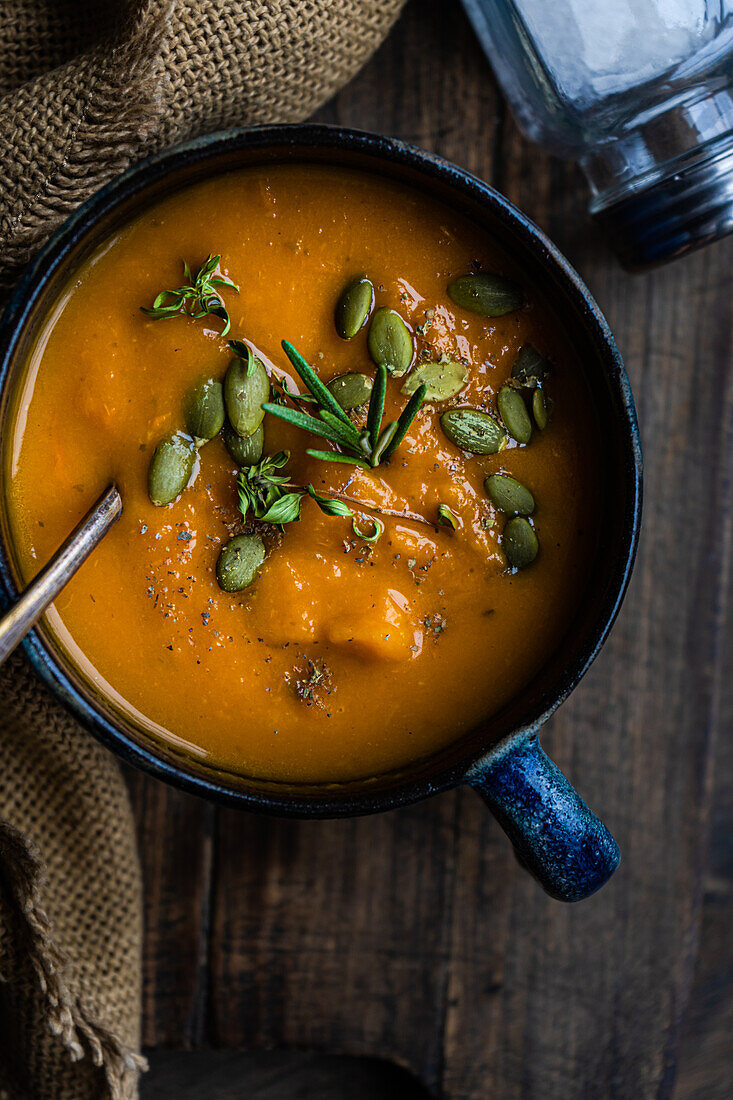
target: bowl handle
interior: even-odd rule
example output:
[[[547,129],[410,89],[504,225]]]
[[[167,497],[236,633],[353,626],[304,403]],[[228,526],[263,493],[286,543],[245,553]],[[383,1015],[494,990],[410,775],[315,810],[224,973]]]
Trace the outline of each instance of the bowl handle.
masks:
[[[562,773],[542,749],[535,733],[476,767],[466,778],[486,802],[511,841],[520,862],[553,898],[568,902],[581,900],[591,895],[607,882],[621,860],[618,845],[604,824],[595,816]]]

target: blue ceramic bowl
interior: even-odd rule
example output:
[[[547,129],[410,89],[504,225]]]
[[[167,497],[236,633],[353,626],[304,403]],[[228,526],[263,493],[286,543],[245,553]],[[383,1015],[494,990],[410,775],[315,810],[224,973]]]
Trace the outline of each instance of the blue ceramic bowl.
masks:
[[[538,731],[578,683],[608,635],[629,581],[640,525],[642,462],[634,405],[625,370],[605,320],[582,280],[542,232],[508,201],[475,176],[435,156],[392,139],[336,128],[305,125],[225,132],[200,139],[142,163],[97,193],[61,227],[26,273],[0,325],[0,431],[10,412],[9,397],[37,328],[72,271],[108,235],[148,205],[172,191],[216,173],[249,165],[296,160],[354,167],[404,181],[437,198],[488,230],[527,272],[528,280],[539,286],[565,328],[584,368],[597,410],[604,447],[602,529],[599,549],[583,605],[560,647],[518,699],[443,750],[402,770],[346,783],[299,785],[261,780],[214,769],[152,739],[84,680],[43,623],[26,638],[25,649],[36,671],[90,731],[119,756],[182,788],[248,809],[309,817],[355,815],[390,809],[460,785],[470,784],[483,796],[511,839],[519,858],[552,896],[569,901],[589,896],[609,878],[620,859],[617,844],[538,745]],[[18,576],[4,508],[0,507],[0,591],[7,602],[18,596]]]

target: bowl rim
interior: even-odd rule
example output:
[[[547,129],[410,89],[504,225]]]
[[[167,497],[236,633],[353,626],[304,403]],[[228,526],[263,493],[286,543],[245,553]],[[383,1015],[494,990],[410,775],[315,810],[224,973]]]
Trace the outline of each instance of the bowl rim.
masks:
[[[302,152],[305,160],[315,149],[361,155],[376,163],[401,166],[440,183],[467,200],[485,208],[534,255],[539,267],[551,273],[557,286],[583,322],[609,384],[615,389],[621,421],[625,491],[624,525],[618,535],[618,570],[580,652],[529,711],[525,721],[491,743],[467,752],[461,760],[431,774],[411,776],[411,769],[424,768],[431,758],[424,758],[395,772],[382,773],[370,782],[363,780],[308,785],[309,794],[298,794],[298,784],[245,778],[254,789],[230,787],[213,768],[209,777],[187,771],[183,758],[168,759],[154,749],[155,741],[136,741],[115,723],[112,712],[106,713],[81,694],[36,627],[27,636],[22,645],[35,671],[87,730],[122,759],[179,788],[216,801],[283,816],[340,817],[383,811],[413,802],[473,780],[493,762],[535,734],[574,690],[606,641],[627,590],[637,550],[641,521],[643,471],[640,436],[632,392],[624,364],[603,314],[579,274],[542,230],[508,199],[471,172],[431,152],[397,139],[343,127],[304,123],[226,130],[196,138],[140,161],[94,193],[62,223],[31,262],[16,287],[0,321],[0,388],[4,391],[18,341],[49,278],[61,268],[86,235],[121,204],[194,163],[239,151],[283,149]],[[18,596],[5,540],[0,537],[0,593],[10,601]],[[349,795],[349,785],[359,789]]]

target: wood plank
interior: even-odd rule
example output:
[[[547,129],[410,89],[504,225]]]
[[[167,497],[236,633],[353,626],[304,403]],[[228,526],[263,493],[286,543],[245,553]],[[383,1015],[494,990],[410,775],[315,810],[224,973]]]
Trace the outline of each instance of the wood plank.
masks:
[[[437,1086],[442,1059],[440,1025],[449,958],[449,889],[455,837],[456,796],[448,795],[429,804],[371,818],[325,822],[290,822],[255,818],[228,811],[222,814],[218,837],[212,959],[214,1042],[227,1046],[243,1045],[259,1048],[297,1046],[319,1051],[378,1056],[411,1066],[429,1087]]]
[[[678,1076],[674,1094],[675,1100],[727,1100],[733,1093],[733,900],[733,695],[728,681],[733,663],[733,561],[729,565],[727,597],[727,619],[722,639],[719,667],[721,677],[719,735],[715,745],[711,823],[711,840],[703,886],[702,917],[693,985],[683,1028]],[[728,499],[721,504],[720,525],[733,524],[733,471],[729,466]],[[729,420],[729,436],[733,437],[733,419]],[[729,455],[733,455],[733,439],[729,437]],[[729,374],[729,384],[733,385],[732,370]]]
[[[480,174],[490,172],[504,109],[483,54],[460,6],[452,0],[410,0],[392,33],[363,71],[313,118],[317,121],[379,132],[430,149]]]
[[[213,1031],[216,1043],[264,1047],[294,1045],[340,1053],[380,1055],[411,1066],[428,1087],[437,1088],[442,1074],[442,1024],[449,957],[449,884],[452,869],[458,796],[451,794],[425,805],[376,818],[342,822],[296,822],[258,821],[225,811],[218,832],[212,951]],[[451,155],[469,147],[475,168],[490,165],[498,103],[492,83],[479,78],[486,66],[462,13],[449,3],[410,4],[396,31],[361,75],[318,116],[324,121],[388,132]],[[504,865],[513,863],[505,844],[494,835]]]
[[[320,1056],[297,1052],[248,1053],[238,1051],[202,1050],[191,1052],[152,1051],[149,1055],[151,1068],[141,1085],[141,1100],[429,1100],[428,1094],[407,1072],[391,1064],[378,1060]]]
[[[728,435],[732,410],[725,376],[730,363],[730,241],[647,276],[630,276],[620,271],[595,231],[583,219],[585,196],[578,173],[528,148],[508,122],[503,159],[503,190],[545,228],[583,273],[606,310],[628,365],[639,406],[646,461],[645,530],[631,591],[609,644],[572,700],[558,714],[545,734],[546,746],[619,838],[624,860],[614,879],[599,895],[577,907],[559,907],[541,896],[528,881],[516,877],[507,903],[493,910],[476,905],[476,883],[489,874],[482,850],[460,842],[456,877],[454,957],[447,1024],[445,1091],[449,1097],[556,1098],[669,1096],[672,1087],[680,1019],[686,1002],[697,930],[701,846],[705,836],[712,742],[720,726],[721,655],[719,637],[724,612],[719,595],[731,554],[730,531],[719,524],[731,459]],[[465,829],[472,834],[479,824],[474,808],[466,803]],[[488,1012],[488,1026],[475,1026],[482,997]],[[500,986],[492,998],[485,998],[490,982]],[[481,957],[486,943],[495,945],[491,957]]]
[[[215,808],[131,769],[125,769],[137,823],[144,892],[143,1043],[152,1046],[169,1044],[184,1047],[200,1044],[205,1038],[208,1007],[208,948],[211,870]]]
[[[725,572],[731,558],[730,503],[730,272],[733,247],[728,241],[645,277],[625,275],[584,215],[585,188],[576,169],[551,160],[521,140],[500,105],[490,74],[459,9],[449,0],[412,0],[395,32],[364,72],[320,114],[322,120],[387,132],[440,152],[495,182],[546,229],[584,274],[605,310],[627,361],[640,408],[647,468],[645,531],[633,586],[611,640],[579,690],[546,731],[545,745],[615,832],[623,848],[623,864],[611,884],[594,899],[571,908],[550,901],[521,873],[496,825],[470,791],[449,795],[395,814],[348,822],[283,822],[219,812],[212,893],[210,1000],[206,1000],[207,847],[215,813],[182,796],[155,792],[139,780],[149,898],[146,991],[148,1043],[210,1041],[233,1046],[296,1046],[397,1059],[447,1100],[644,1099],[671,1095],[682,1018],[693,973],[713,749],[731,714],[720,707],[727,657],[721,642]],[[709,1083],[724,1079],[705,1063],[724,1051],[731,1001],[723,1000],[706,1048],[700,1041],[715,991],[715,953],[722,945],[730,910],[727,896],[703,927],[713,942],[698,971],[679,1100],[718,1100]],[[716,890],[727,849],[707,885]]]

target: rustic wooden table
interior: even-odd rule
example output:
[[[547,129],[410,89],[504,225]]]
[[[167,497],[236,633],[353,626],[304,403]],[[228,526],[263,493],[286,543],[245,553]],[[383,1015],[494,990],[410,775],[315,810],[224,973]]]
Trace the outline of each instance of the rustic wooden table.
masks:
[[[300,1048],[389,1059],[409,1068],[432,1094],[451,1100],[724,1099],[733,1095],[733,695],[733,630],[726,614],[731,591],[733,373],[731,359],[733,241],[722,242],[646,276],[624,274],[586,215],[586,189],[577,170],[547,157],[519,136],[456,0],[412,0],[392,36],[360,76],[317,116],[322,120],[392,134],[456,160],[499,188],[544,228],[582,273],[605,311],[626,360],[640,412],[646,464],[645,525],[634,580],[612,638],[579,689],[545,730],[547,748],[617,835],[624,861],[610,884],[591,900],[572,907],[552,901],[519,869],[500,830],[475,795],[465,790],[377,818],[333,822],[283,822],[215,808],[139,775],[131,776],[146,880],[144,1039],[150,1047]],[[314,1064],[287,1056],[273,1068],[198,1054],[188,1060],[158,1058],[144,1096],[362,1096],[357,1087],[313,1085]],[[376,1085],[367,1095],[388,1096],[388,1087]]]

